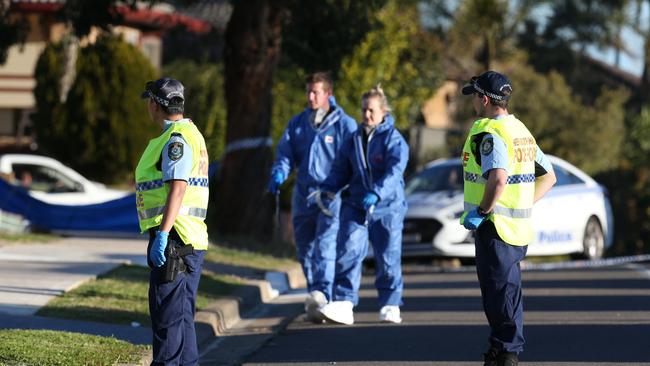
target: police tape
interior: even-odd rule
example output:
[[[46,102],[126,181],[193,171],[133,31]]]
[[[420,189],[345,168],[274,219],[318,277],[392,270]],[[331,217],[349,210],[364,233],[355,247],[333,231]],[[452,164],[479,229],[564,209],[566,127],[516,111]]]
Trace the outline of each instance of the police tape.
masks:
[[[253,149],[263,147],[270,147],[273,145],[273,141],[271,137],[258,137],[256,138],[248,138],[236,140],[227,144],[224,151],[222,158],[226,155],[235,151],[247,149]]]
[[[650,262],[650,255],[641,255],[614,257],[604,259],[592,260],[576,260],[560,262],[538,263],[533,263],[525,260],[520,263],[520,267],[522,271],[546,271],[559,270],[582,269],[605,267],[627,264],[631,264],[645,262]],[[458,267],[441,267],[436,270],[445,273],[466,273],[475,272],[476,270],[475,266],[464,266]]]
[[[650,255],[637,255],[633,256],[614,257],[594,260],[578,260],[561,262],[543,263],[533,263],[526,261],[521,262],[521,269],[525,271],[542,271],[562,269],[571,269],[592,268],[613,266],[617,265],[650,261]]]

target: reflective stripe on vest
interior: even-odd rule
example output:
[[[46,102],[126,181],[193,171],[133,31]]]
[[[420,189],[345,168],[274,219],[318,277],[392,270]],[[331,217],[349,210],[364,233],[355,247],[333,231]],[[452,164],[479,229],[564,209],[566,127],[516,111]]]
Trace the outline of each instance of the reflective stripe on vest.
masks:
[[[208,243],[207,228],[204,221],[206,217],[209,196],[208,163],[208,155],[204,139],[194,124],[190,122],[178,122],[172,124],[158,137],[150,141],[141,158],[136,169],[136,203],[140,228],[143,232],[150,228],[155,227],[161,224],[169,190],[169,184],[165,184],[162,179],[162,172],[156,166],[161,157],[162,150],[169,140],[172,134],[180,134],[187,143],[187,148],[192,148],[192,166],[186,190],[182,200],[181,207],[173,225],[183,242],[193,245],[195,249],[202,250],[207,249]]]
[[[525,209],[509,208],[497,205],[493,209],[491,213],[496,214],[494,215],[499,215],[512,218],[528,218],[532,217],[532,208]],[[477,205],[466,202],[464,202],[464,211],[470,211],[477,208],[479,206]]]
[[[462,223],[468,212],[477,208],[482,199],[487,181],[482,175],[482,170],[475,157],[478,148],[473,140],[475,136],[487,133],[499,136],[506,145],[509,159],[507,169],[508,175],[505,187],[488,219],[493,222],[498,233],[502,240],[512,245],[522,246],[530,243],[533,238],[532,219],[532,210],[534,194],[536,142],[526,127],[512,115],[498,120],[488,119],[482,119],[475,122],[464,145],[462,158],[464,173],[464,212],[460,219]]]
[[[181,206],[179,212],[180,215],[184,215],[202,218],[205,219],[207,215],[207,209],[203,208]],[[142,220],[149,219],[159,215],[162,215],[166,206],[160,206],[138,211],[138,217]]]

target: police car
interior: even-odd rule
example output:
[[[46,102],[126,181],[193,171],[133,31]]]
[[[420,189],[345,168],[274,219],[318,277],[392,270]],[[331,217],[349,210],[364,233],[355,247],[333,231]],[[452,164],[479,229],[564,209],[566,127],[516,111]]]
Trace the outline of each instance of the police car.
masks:
[[[46,203],[62,205],[86,205],[100,203],[124,197],[132,192],[107,188],[101,183],[90,181],[77,172],[54,159],[45,156],[26,154],[5,154],[0,156],[0,174],[11,184],[25,188],[31,196]]]
[[[557,179],[556,185],[533,207],[533,224],[535,231],[534,241],[529,245],[527,256],[538,256],[571,254],[590,259],[596,259],[602,257],[604,250],[612,245],[613,233],[613,217],[606,190],[586,174],[571,164],[559,158],[547,155],[553,166]],[[421,171],[413,176],[407,181],[405,189],[409,208],[404,221],[403,236],[403,256],[420,256],[473,257],[475,253],[473,233],[467,230],[458,222],[463,210],[463,172],[460,159],[442,159],[431,162]]]

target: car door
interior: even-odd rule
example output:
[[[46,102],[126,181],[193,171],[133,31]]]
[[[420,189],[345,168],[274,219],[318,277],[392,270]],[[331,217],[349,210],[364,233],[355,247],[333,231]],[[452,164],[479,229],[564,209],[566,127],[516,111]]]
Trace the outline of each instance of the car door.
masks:
[[[571,253],[580,250],[582,234],[580,228],[583,227],[581,204],[585,183],[560,165],[553,164],[557,182],[544,198],[536,203],[533,210],[533,223],[535,231],[534,243],[529,247],[529,254],[533,255],[542,254],[546,255]]]

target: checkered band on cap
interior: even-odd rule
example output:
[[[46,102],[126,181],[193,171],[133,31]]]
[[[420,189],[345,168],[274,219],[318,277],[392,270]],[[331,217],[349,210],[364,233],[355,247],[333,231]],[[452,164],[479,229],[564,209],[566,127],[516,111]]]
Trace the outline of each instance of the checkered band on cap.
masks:
[[[157,102],[155,103],[157,103],[166,107],[169,106],[169,101],[159,97],[151,92],[152,91],[147,91],[150,97],[151,98]]]
[[[478,85],[479,84],[475,82],[474,81],[473,86],[476,91],[489,97],[496,100],[502,100],[507,99],[510,97],[508,96],[502,96],[489,92],[486,91]],[[507,86],[511,88],[510,84],[505,84],[500,88]]]

